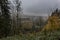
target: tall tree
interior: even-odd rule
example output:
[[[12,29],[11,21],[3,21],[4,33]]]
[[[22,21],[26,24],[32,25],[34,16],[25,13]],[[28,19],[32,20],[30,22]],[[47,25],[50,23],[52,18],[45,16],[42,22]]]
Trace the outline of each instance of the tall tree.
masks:
[[[17,34],[19,33],[20,27],[21,26],[21,19],[20,19],[21,18],[21,15],[20,15],[21,14],[21,1],[20,0],[15,0],[14,4],[15,3],[16,13],[18,14],[16,15],[16,32],[15,32]],[[19,19],[20,19],[20,20]]]
[[[8,5],[8,3],[9,5],[8,0],[0,0],[1,11],[2,15],[1,13],[1,19],[0,28],[0,32],[1,34],[0,35],[2,35],[6,37],[9,33],[10,32],[11,24],[10,26],[11,22],[10,15],[9,9],[10,9]]]

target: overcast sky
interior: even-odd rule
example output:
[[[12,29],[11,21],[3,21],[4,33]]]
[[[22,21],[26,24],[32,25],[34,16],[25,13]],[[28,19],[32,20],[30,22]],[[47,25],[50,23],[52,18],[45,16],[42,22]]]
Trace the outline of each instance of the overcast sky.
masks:
[[[52,9],[60,8],[60,0],[20,0],[22,1],[23,13],[29,15],[46,15],[52,11]]]

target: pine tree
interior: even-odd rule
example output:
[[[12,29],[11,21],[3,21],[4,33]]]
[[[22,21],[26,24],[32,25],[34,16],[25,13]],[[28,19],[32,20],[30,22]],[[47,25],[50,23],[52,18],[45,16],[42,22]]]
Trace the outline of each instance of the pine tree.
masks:
[[[9,5],[8,0],[0,0],[1,12],[2,12],[0,25],[0,32],[1,34],[0,35],[3,35],[5,37],[9,34],[11,26],[10,24],[11,24],[10,14],[9,9],[10,9],[8,5],[8,3]]]

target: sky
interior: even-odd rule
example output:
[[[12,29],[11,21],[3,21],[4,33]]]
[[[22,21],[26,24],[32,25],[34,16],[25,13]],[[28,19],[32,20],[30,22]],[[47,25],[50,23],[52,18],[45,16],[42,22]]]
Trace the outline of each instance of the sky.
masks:
[[[56,8],[60,8],[60,0],[21,0],[22,2],[21,6],[22,4],[23,13],[29,15],[40,15],[45,16],[43,15],[47,16],[50,12],[51,15],[52,10],[55,10]],[[11,1],[12,1],[13,0],[11,0]]]

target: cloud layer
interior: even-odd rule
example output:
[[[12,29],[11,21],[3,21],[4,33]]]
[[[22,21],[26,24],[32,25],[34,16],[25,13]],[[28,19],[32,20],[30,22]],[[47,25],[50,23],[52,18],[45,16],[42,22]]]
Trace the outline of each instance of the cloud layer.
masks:
[[[23,12],[24,14],[33,15],[46,15],[52,12],[52,10],[55,10],[56,8],[60,8],[60,0],[21,0],[22,2]],[[13,4],[12,0],[11,1]]]
[[[43,14],[47,14],[50,13],[53,10],[57,8],[60,8],[60,5],[59,4],[60,4],[60,0],[22,0],[22,5],[25,12],[26,12],[26,14],[29,14],[29,13],[32,14],[34,12],[34,14],[39,14],[39,15],[43,13]],[[30,13],[31,11],[32,13]],[[30,11],[30,12],[27,11]],[[33,11],[33,12],[32,12]],[[35,12],[34,11],[35,11]],[[28,12],[28,13],[27,13]]]

